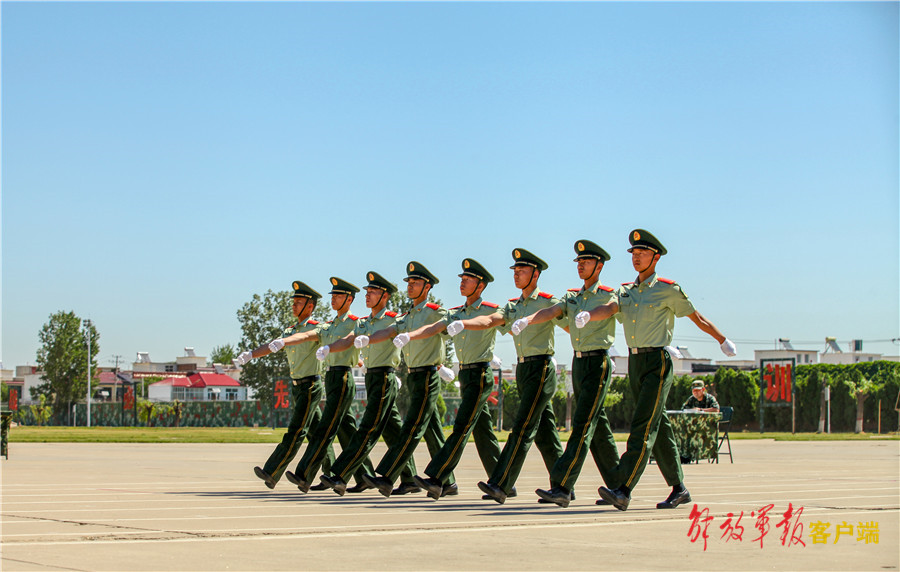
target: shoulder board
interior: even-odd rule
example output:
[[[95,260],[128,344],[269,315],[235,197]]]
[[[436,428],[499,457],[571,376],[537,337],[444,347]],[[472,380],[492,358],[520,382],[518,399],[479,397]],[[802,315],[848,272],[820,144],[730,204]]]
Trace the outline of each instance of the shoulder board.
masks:
[[[385,315],[394,318],[392,317],[396,317],[399,315],[395,312],[391,311],[385,311]]]
[[[312,325],[318,325],[319,323],[318,321],[310,319],[310,320],[307,321],[307,324]]]
[[[497,308],[500,307],[496,304],[490,302],[482,301],[482,305],[485,306],[492,308]]]
[[[431,303],[426,303],[426,306],[431,309],[434,310],[438,310],[442,308],[439,305]]]
[[[539,292],[538,296],[548,299],[552,298],[552,294],[547,293],[543,292]]]
[[[661,282],[668,284],[673,285],[675,284],[675,281],[669,279],[661,278],[658,277],[657,279],[660,283]]]
[[[623,283],[620,285],[625,286],[631,286],[635,283],[633,282],[626,282],[628,283]]]
[[[452,310],[454,310],[459,309],[463,307],[463,305],[460,305],[455,307],[449,308]]]
[[[612,292],[613,290],[612,288],[604,285],[601,285],[597,288],[599,289],[608,292]]]
[[[569,292],[579,292],[580,290],[580,288],[570,288],[566,290]]]
[[[352,314],[350,314],[348,315],[349,319],[350,319],[355,321],[359,319],[359,317]]]
[[[517,297],[515,297],[508,300],[511,302],[515,302],[519,300],[521,298]]]
[[[404,312],[404,313],[399,315],[398,317],[401,318],[405,317],[408,313],[409,312]]]

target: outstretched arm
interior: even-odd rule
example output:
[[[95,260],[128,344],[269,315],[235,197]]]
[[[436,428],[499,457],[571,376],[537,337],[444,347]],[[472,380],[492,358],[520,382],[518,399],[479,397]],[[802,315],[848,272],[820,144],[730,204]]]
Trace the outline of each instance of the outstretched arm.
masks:
[[[330,352],[339,352],[344,351],[352,347],[356,336],[356,335],[352,333],[328,345]]]
[[[720,344],[724,342],[726,338],[714,324],[703,316],[697,311],[687,316],[696,324],[699,329],[713,337]]]
[[[395,326],[389,326],[389,327],[379,330],[373,333],[369,338],[369,344],[380,343],[389,340],[397,335],[397,330]]]
[[[473,331],[484,330],[504,325],[505,321],[500,313],[495,313],[484,316],[479,316],[466,320],[461,321],[465,328]]]
[[[410,340],[425,339],[443,332],[446,328],[442,321],[439,321],[434,323],[423,326],[413,331],[408,334]]]

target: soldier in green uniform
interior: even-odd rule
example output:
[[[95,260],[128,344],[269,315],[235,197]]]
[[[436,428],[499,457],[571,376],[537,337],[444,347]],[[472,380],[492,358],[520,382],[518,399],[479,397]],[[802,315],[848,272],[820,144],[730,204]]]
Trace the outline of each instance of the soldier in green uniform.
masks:
[[[501,504],[510,496],[532,442],[537,445],[549,472],[563,452],[558,434],[551,399],[557,388],[556,367],[553,359],[554,347],[553,322],[548,322],[535,326],[515,337],[517,359],[516,382],[521,402],[512,429],[495,468],[487,482],[479,482],[478,486],[486,495],[481,498],[493,500]],[[498,312],[461,321],[463,329],[476,331],[496,327],[502,333],[507,333],[515,321],[557,304],[558,299],[537,289],[537,281],[542,271],[548,268],[547,263],[527,250],[519,248],[512,252],[515,286],[523,291],[521,296],[512,299]]]
[[[321,347],[316,352],[316,359],[323,360],[326,369],[325,382],[326,400],[322,417],[310,437],[308,445],[294,472],[287,471],[284,476],[304,493],[310,491],[311,483],[326,456],[329,447],[337,436],[343,447],[348,445],[356,429],[356,423],[349,409],[355,394],[355,383],[352,376],[352,367],[358,364],[358,351],[346,351],[328,357]],[[331,277],[331,305],[337,314],[328,324],[321,324],[313,330],[294,334],[286,338],[275,340],[268,345],[272,351],[278,351],[281,347],[299,344],[314,340],[327,344],[342,338],[352,331],[358,318],[348,312],[359,288],[341,278]],[[368,487],[362,481],[353,492],[358,492]]]
[[[287,466],[295,456],[310,428],[315,425],[321,416],[319,404],[323,391],[321,363],[315,358],[315,345],[306,343],[289,347],[286,351],[292,380],[292,394],[293,412],[291,420],[281,442],[262,467],[254,467],[254,473],[271,489],[276,486]],[[312,331],[318,326],[318,321],[309,319],[322,295],[302,282],[293,281],[292,312],[298,322],[287,327],[282,333],[282,337],[287,337],[296,333]],[[267,343],[252,351],[242,352],[236,360],[241,366],[251,359],[271,354]]]
[[[397,316],[396,312],[385,310],[392,293],[397,292],[397,287],[376,272],[370,270],[367,274],[365,302],[372,314],[358,320],[352,333],[326,347],[328,353],[345,351],[352,347],[361,348],[361,354],[366,367],[365,381],[367,393],[367,403],[357,431],[346,448],[332,465],[330,471],[326,470],[320,478],[323,483],[342,497],[346,491],[348,476],[357,472],[382,435],[390,448],[399,440],[402,420],[396,405],[398,385],[395,373],[400,363],[400,349],[391,344],[368,344],[368,336],[377,331],[392,326]],[[408,487],[416,487],[413,477],[416,471],[414,462],[411,456],[401,474],[401,482]]]
[[[432,287],[440,281],[420,262],[412,261],[407,266],[407,295],[412,301],[413,307],[409,312],[398,317],[393,325],[375,332],[369,338],[369,344],[383,343],[393,338],[396,347],[401,347],[408,369],[406,381],[410,389],[410,405],[401,429],[401,437],[386,453],[373,473],[364,475],[366,483],[377,488],[384,497],[422,490],[417,486],[413,488],[401,486],[394,490],[393,485],[423,436],[433,458],[445,443],[441,421],[436,414],[436,402],[440,389],[440,379],[448,381],[454,379],[453,371],[442,365],[445,355],[443,335],[413,341],[404,346],[397,341],[397,335],[411,332],[424,325],[431,324],[444,318],[447,311],[435,304],[426,301]],[[452,473],[447,482],[449,488],[443,494],[458,494]]]
[[[697,409],[706,412],[719,412],[719,405],[715,397],[708,393],[702,380],[697,380],[692,383],[692,394],[684,403],[682,409]]]
[[[428,478],[415,477],[416,482],[428,492],[428,496],[436,500],[457,487],[445,483],[459,462],[470,434],[474,436],[477,451],[487,474],[492,474],[500,454],[500,447],[492,426],[492,420],[487,401],[493,388],[492,363],[500,364],[493,356],[496,328],[486,330],[465,332],[455,337],[454,344],[459,361],[461,398],[452,432],[438,453],[434,455],[424,472]],[[476,260],[467,257],[462,263],[460,293],[466,298],[466,303],[451,309],[442,320],[421,327],[411,332],[399,334],[395,339],[395,345],[404,346],[412,341],[423,340],[456,328],[459,321],[478,316],[486,316],[497,312],[498,305],[482,300],[481,295],[487,284],[493,281],[493,276]]]
[[[557,304],[516,321],[512,327],[513,334],[519,333],[530,325],[543,323],[555,318],[564,318],[574,351],[572,374],[576,403],[572,421],[572,429],[564,452],[551,470],[550,481],[558,484],[548,490],[537,489],[536,494],[543,500],[567,507],[573,498],[573,487],[579,476],[589,448],[607,486],[615,489],[618,485],[611,473],[619,459],[616,444],[603,406],[608,390],[612,371],[608,350],[614,342],[615,320],[611,318],[590,323],[583,329],[575,328],[575,316],[580,312],[617,301],[615,290],[600,283],[599,275],[610,254],[590,240],[579,240],[574,244],[578,275],[584,282],[581,288],[570,289]]]
[[[660,509],[674,508],[692,499],[685,487],[674,434],[665,410],[666,400],[673,381],[672,359],[664,348],[672,343],[674,318],[687,316],[702,330],[716,339],[725,355],[735,355],[735,346],[708,320],[699,313],[685,294],[675,282],[656,276],[656,266],[661,256],[668,253],[661,242],[647,230],[637,229],[629,233],[633,267],[639,274],[635,282],[623,284],[616,293],[619,300],[576,315],[576,327],[582,328],[588,321],[606,319],[613,315],[623,324],[629,355],[629,380],[636,400],[626,451],[613,472],[620,485],[616,488],[599,487],[601,498],[622,511],[627,510],[631,493],[646,467],[651,452],[672,492],[666,500],[657,504]]]

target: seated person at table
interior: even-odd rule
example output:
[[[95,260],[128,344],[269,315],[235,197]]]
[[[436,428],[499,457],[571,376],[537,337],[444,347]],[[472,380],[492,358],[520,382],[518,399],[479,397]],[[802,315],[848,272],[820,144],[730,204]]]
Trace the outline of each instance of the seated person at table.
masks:
[[[703,381],[697,380],[692,383],[692,394],[683,405],[684,410],[692,409],[707,412],[719,412],[719,405],[715,397],[707,393]]]

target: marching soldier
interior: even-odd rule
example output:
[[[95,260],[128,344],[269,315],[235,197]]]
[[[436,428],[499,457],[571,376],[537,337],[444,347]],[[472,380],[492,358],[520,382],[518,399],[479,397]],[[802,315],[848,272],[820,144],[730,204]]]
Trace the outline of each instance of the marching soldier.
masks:
[[[629,353],[628,375],[636,401],[626,450],[613,472],[620,485],[612,489],[601,486],[599,490],[601,498],[622,511],[627,509],[633,491],[646,467],[651,452],[672,491],[666,500],[657,504],[658,509],[670,509],[692,500],[683,483],[683,475],[673,431],[665,410],[666,400],[673,381],[672,359],[664,348],[672,343],[674,318],[687,316],[703,331],[715,338],[726,355],[733,356],[736,352],[735,345],[722,334],[715,325],[700,314],[680,287],[673,281],[658,277],[655,270],[658,260],[668,252],[660,241],[647,230],[637,229],[628,234],[633,267],[639,274],[635,282],[623,284],[617,292],[617,300],[591,310],[580,312],[576,317],[576,327],[581,328],[590,320],[602,320],[614,315],[623,325]]]
[[[316,352],[316,358],[324,361],[326,371],[325,380],[326,401],[322,417],[311,435],[307,448],[293,473],[287,471],[284,476],[304,493],[310,490],[312,480],[319,469],[336,435],[343,446],[348,444],[356,428],[356,423],[349,410],[355,395],[355,383],[352,376],[352,367],[358,364],[358,351],[341,352],[327,358],[321,347]],[[285,347],[315,340],[325,344],[341,339],[353,330],[357,317],[348,312],[359,288],[343,279],[331,277],[331,305],[337,314],[328,324],[321,324],[313,330],[294,334],[286,338],[273,340],[268,346],[273,352]],[[358,484],[354,493],[368,488],[364,482]]]
[[[365,381],[367,393],[367,403],[357,431],[346,448],[332,465],[330,471],[324,471],[320,478],[323,483],[341,496],[347,491],[347,477],[358,471],[382,434],[388,446],[394,446],[400,438],[401,418],[396,405],[398,384],[395,373],[400,363],[400,349],[392,344],[378,344],[368,345],[368,336],[377,331],[394,325],[397,316],[395,312],[386,310],[386,306],[392,294],[397,292],[397,287],[376,272],[370,271],[367,275],[365,302],[371,313],[368,317],[358,319],[353,333],[327,346],[327,353],[341,352],[353,347],[362,348],[361,354],[366,367]],[[413,478],[416,470],[411,456],[401,474],[402,487],[417,487]]]
[[[283,474],[287,466],[295,456],[309,430],[321,416],[319,404],[323,391],[321,363],[315,358],[315,346],[311,344],[292,345],[286,350],[292,381],[292,394],[293,412],[291,420],[281,442],[262,467],[256,466],[254,470],[256,476],[263,480],[268,488],[273,489]],[[281,337],[287,337],[297,333],[312,331],[318,326],[318,322],[310,318],[321,295],[303,282],[293,281],[292,312],[298,321],[284,330]],[[271,353],[267,344],[253,350],[242,352],[236,360],[241,366],[251,360]]]
[[[416,482],[428,492],[428,496],[436,500],[445,495],[444,491],[455,486],[445,484],[460,460],[469,436],[473,434],[480,459],[488,475],[495,469],[500,452],[500,447],[492,426],[492,421],[487,401],[493,387],[492,364],[500,365],[493,356],[496,328],[466,332],[455,337],[454,344],[460,365],[459,370],[461,398],[452,432],[438,453],[434,456],[424,472],[428,478],[415,477]],[[466,299],[466,304],[451,309],[443,319],[432,324],[421,327],[407,334],[400,334],[394,339],[397,345],[404,346],[412,341],[426,339],[444,332],[459,321],[478,316],[486,316],[497,312],[498,305],[482,300],[482,292],[494,277],[475,259],[467,258],[462,261],[460,292]]]
[[[558,484],[549,490],[537,489],[536,494],[543,500],[567,507],[574,498],[573,487],[579,476],[589,447],[606,485],[616,489],[618,485],[610,473],[618,461],[618,451],[603,405],[608,391],[611,374],[611,362],[607,352],[615,340],[615,320],[611,318],[601,321],[592,322],[582,329],[575,328],[575,317],[579,312],[616,301],[616,295],[613,289],[600,283],[599,276],[605,262],[611,258],[604,249],[589,240],[579,240],[574,244],[578,275],[584,282],[582,287],[569,290],[557,304],[516,321],[511,328],[514,334],[520,332],[530,325],[543,323],[554,318],[564,318],[574,351],[572,371],[576,403],[572,421],[572,429],[564,452],[550,472],[550,481]]]
[[[445,443],[441,421],[436,414],[436,402],[440,389],[440,380],[451,381],[454,377],[453,371],[442,365],[445,357],[444,336],[439,335],[426,339],[416,340],[404,345],[397,341],[398,335],[411,332],[426,324],[431,324],[442,319],[447,311],[435,304],[427,302],[428,293],[438,280],[425,266],[414,260],[407,265],[407,295],[412,301],[413,307],[409,312],[398,317],[393,325],[373,333],[368,339],[369,344],[383,343],[392,338],[396,346],[401,347],[408,369],[406,381],[410,389],[410,405],[402,426],[400,440],[390,447],[373,473],[363,476],[367,484],[378,489],[383,496],[389,497],[393,494],[404,494],[422,490],[417,486],[392,488],[394,483],[409,460],[419,442],[424,436],[429,452],[433,458]],[[443,496],[459,494],[452,473],[443,492]]]
[[[533,327],[514,338],[517,355],[516,381],[520,397],[520,404],[512,429],[495,468],[487,482],[479,482],[478,486],[485,494],[484,498],[503,504],[514,490],[514,486],[532,442],[536,443],[549,472],[563,452],[560,442],[551,401],[557,387],[555,363],[552,358],[554,351],[553,323],[548,322]],[[452,329],[448,327],[448,333],[455,335],[464,330],[481,330],[498,327],[501,333],[509,332],[512,322],[559,303],[556,298],[539,290],[537,284],[540,273],[549,267],[544,261],[525,249],[514,249],[512,255],[515,286],[522,291],[521,296],[512,299],[499,311],[486,316],[479,316],[463,320]]]

